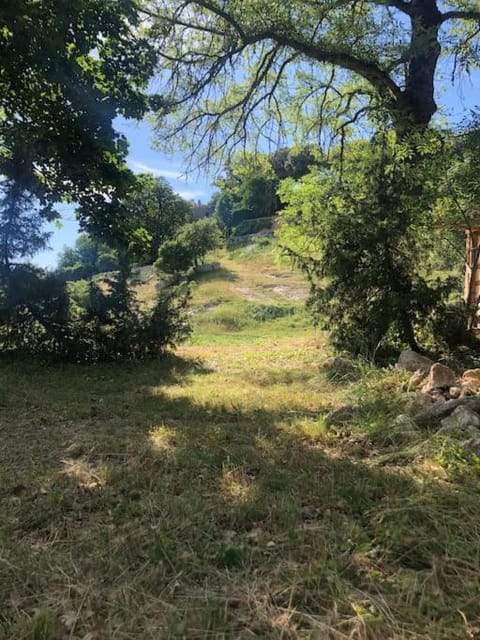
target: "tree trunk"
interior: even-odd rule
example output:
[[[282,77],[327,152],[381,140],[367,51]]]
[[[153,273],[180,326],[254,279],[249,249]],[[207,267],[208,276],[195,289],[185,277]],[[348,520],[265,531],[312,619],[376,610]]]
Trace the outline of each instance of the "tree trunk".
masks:
[[[424,130],[429,124],[437,109],[434,97],[434,87],[435,73],[441,51],[441,46],[439,42],[439,31],[442,21],[442,15],[438,8],[436,0],[411,0],[410,6],[411,36],[406,74],[405,87],[397,98],[393,110],[394,122],[397,133],[402,138],[414,130]]]

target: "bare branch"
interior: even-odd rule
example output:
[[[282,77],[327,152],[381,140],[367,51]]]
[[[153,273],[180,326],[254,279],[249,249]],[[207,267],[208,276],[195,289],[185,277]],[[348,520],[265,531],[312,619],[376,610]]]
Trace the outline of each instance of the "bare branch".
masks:
[[[480,22],[480,11],[472,11],[452,10],[442,14],[441,21],[444,22],[448,20],[457,19],[457,20],[474,21]]]

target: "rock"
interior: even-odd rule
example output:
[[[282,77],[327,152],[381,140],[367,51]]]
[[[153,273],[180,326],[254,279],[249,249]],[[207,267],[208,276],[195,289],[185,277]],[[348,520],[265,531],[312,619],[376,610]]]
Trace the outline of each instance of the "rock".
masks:
[[[432,401],[437,402],[445,402],[447,399],[442,389],[434,389],[429,392],[430,393],[424,394],[430,397]]]
[[[408,416],[412,416],[418,413],[422,410],[428,408],[432,404],[433,400],[431,396],[417,391],[405,394],[405,412]]]
[[[420,369],[417,369],[412,375],[408,382],[407,387],[409,391],[418,387],[424,382],[425,378],[425,372]]]
[[[466,452],[472,455],[480,457],[480,436],[477,435],[462,442],[462,446]]]
[[[328,427],[337,426],[341,426],[349,423],[352,419],[358,415],[360,411],[359,407],[350,405],[346,405],[336,409],[332,411],[326,416],[325,421],[325,425]]]
[[[476,395],[477,391],[477,389],[469,385],[464,385],[463,387],[462,385],[460,397],[462,397],[462,398]]]
[[[445,402],[438,402],[434,403],[428,408],[418,413],[415,417],[415,422],[420,426],[426,428],[437,424],[444,418],[452,414],[455,409],[460,406],[464,406],[467,407],[475,412],[480,412],[480,396],[476,395],[475,396],[449,400]]]
[[[396,366],[397,368],[413,372],[419,370],[427,374],[433,364],[433,361],[426,357],[412,350],[406,350],[401,352]]]
[[[476,389],[480,388],[480,369],[476,369],[466,370],[462,376],[462,384]]]
[[[330,380],[337,382],[347,382],[352,381],[358,378],[358,370],[354,362],[346,358],[335,356],[337,357],[331,357],[324,361],[321,366]]]
[[[430,369],[427,381],[422,388],[422,391],[427,392],[440,388],[445,389],[456,385],[456,377],[453,371],[448,367],[439,363],[434,363]]]
[[[460,397],[462,390],[462,388],[457,386],[451,386],[449,390],[449,397],[452,399],[456,399]]]
[[[439,433],[456,438],[467,438],[469,437],[480,436],[480,416],[474,411],[466,406],[459,405],[451,414],[451,415],[441,420],[441,426]]]

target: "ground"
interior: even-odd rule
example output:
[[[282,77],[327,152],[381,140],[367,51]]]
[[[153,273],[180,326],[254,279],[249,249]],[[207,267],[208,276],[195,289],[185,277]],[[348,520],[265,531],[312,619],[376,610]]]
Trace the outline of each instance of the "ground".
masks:
[[[398,434],[391,430],[392,420],[402,405],[400,390],[406,376],[394,371],[379,372],[359,362],[359,381],[344,384],[328,380],[320,365],[328,354],[325,334],[312,328],[302,306],[307,289],[300,276],[274,260],[271,248],[256,246],[218,255],[222,269],[199,277],[194,288],[192,315],[195,330],[191,340],[163,362],[85,366],[42,366],[37,363],[0,363],[0,637],[13,640],[196,639],[440,639],[480,638],[480,488],[478,467],[432,433]],[[353,401],[361,411],[344,427],[326,428],[325,417],[330,410]],[[146,303],[154,290],[151,280],[138,289]]]

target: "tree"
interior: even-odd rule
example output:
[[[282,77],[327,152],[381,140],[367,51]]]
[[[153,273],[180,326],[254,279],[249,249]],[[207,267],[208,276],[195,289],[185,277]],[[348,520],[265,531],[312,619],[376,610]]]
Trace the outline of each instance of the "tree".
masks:
[[[204,258],[208,252],[220,247],[222,243],[221,234],[219,227],[215,220],[208,218],[204,218],[192,223],[186,224],[178,235],[176,239],[169,240],[160,247],[158,260],[155,264],[158,271],[166,273],[178,273],[185,272],[192,267],[197,267]]]
[[[195,152],[203,152],[199,162],[209,163],[213,157],[228,157],[238,145],[252,143],[259,147],[277,145],[282,138],[300,139],[304,145],[317,140],[323,153],[338,146],[343,150],[349,139],[358,138],[363,125],[366,136],[395,132],[396,158],[403,154],[403,163],[410,170],[405,173],[397,162],[386,164],[396,173],[395,188],[403,197],[398,197],[394,190],[382,188],[384,173],[380,164],[372,168],[377,185],[363,171],[364,188],[375,194],[374,210],[380,205],[394,224],[405,217],[408,224],[398,224],[404,233],[396,239],[410,245],[403,258],[409,261],[407,290],[413,291],[413,266],[415,262],[415,238],[409,225],[414,223],[408,211],[413,211],[426,192],[422,183],[411,179],[416,170],[420,174],[425,165],[425,148],[430,144],[428,132],[437,108],[434,95],[440,72],[449,64],[453,75],[477,66],[480,16],[479,3],[468,0],[447,3],[439,0],[294,0],[288,3],[265,0],[188,0],[174,7],[166,0],[152,12],[164,28],[162,44],[165,58],[165,97],[171,113],[165,109],[159,123],[167,127],[169,136],[183,136]],[[402,314],[411,327],[403,327],[402,334],[412,347],[417,346],[413,314]],[[401,281],[382,278],[379,283],[386,291],[395,286],[397,300],[404,296],[405,284]],[[365,216],[362,198],[356,198],[355,218]],[[349,256],[339,249],[339,268],[348,265]],[[357,294],[353,279],[350,297]],[[345,280],[344,297],[348,297],[348,284]],[[387,266],[384,260],[377,268]],[[342,164],[342,152],[337,161]]]
[[[55,215],[51,207],[41,208],[33,196],[19,187],[11,180],[4,180],[0,187],[0,275],[2,280],[8,279],[11,269],[19,262],[23,262],[34,255],[39,251],[47,247],[50,233],[45,231],[43,227],[46,219],[53,219]]]
[[[431,228],[433,211],[440,193],[439,183],[448,163],[443,141],[433,134],[423,156],[413,168],[405,160],[412,152],[406,144],[398,145],[393,134],[377,137],[374,143],[358,141],[343,149],[343,163],[332,161],[329,167],[317,169],[299,181],[287,180],[282,184],[281,196],[286,206],[280,218],[279,240],[283,248],[307,274],[312,285],[309,305],[316,319],[329,329],[334,345],[339,349],[372,358],[385,343],[406,343],[418,351],[417,335],[427,336],[425,328],[434,311],[444,303],[453,283],[432,278],[425,266],[425,255],[435,230]],[[391,206],[403,215],[391,217]]]
[[[58,257],[56,273],[62,278],[69,281],[74,281],[80,279],[89,278],[96,274],[112,271],[118,269],[119,263],[115,250],[100,242],[95,238],[85,233],[83,233],[78,236],[74,247],[65,247]]]
[[[367,115],[377,121],[389,122],[401,137],[415,130],[425,130],[437,109],[434,94],[441,57],[455,72],[467,70],[478,63],[478,41],[480,14],[477,1],[465,0],[445,3],[438,0],[325,0],[294,0],[288,3],[268,0],[189,0],[176,4],[165,0],[155,3],[150,12],[162,28],[161,49],[163,55],[166,106],[177,111],[170,123],[172,136],[183,133],[194,151],[205,149],[204,160],[238,145],[255,131],[267,141],[280,132],[292,134],[291,124],[297,125],[301,134],[320,139],[329,124],[338,133]]]
[[[140,248],[137,252],[138,259],[150,265],[157,259],[159,247],[168,239],[174,237],[181,228],[191,217],[191,204],[174,192],[167,180],[161,177],[155,177],[149,174],[143,174],[136,177],[136,186],[121,203],[132,232],[141,228],[147,233],[149,238],[145,248]]]
[[[143,116],[154,100],[147,95],[147,83],[152,74],[157,57],[152,44],[147,40],[135,0],[20,0],[4,0],[0,9],[0,173],[15,182],[22,191],[36,195],[42,203],[64,200],[78,203],[80,216],[84,223],[96,224],[110,233],[117,222],[116,196],[127,188],[133,177],[125,163],[127,144],[125,138],[114,130],[113,121],[118,116],[138,118]]]

